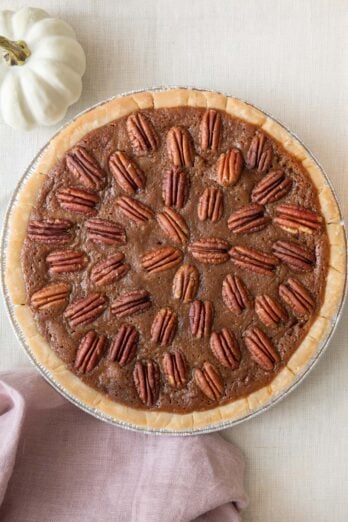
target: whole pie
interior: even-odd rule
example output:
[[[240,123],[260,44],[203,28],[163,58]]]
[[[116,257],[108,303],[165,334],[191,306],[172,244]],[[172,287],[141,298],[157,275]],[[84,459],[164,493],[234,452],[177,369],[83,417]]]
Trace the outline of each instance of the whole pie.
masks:
[[[308,364],[327,335],[343,294],[345,275],[345,241],[338,208],[329,185],[312,157],[289,132],[257,109],[241,101],[215,93],[184,89],[144,92],[114,99],[80,116],[54,138],[21,193],[12,217],[9,253],[13,261],[6,277],[18,320],[24,330],[35,359],[45,371],[54,375],[55,382],[83,405],[92,407],[122,422],[152,428],[186,430],[245,416],[282,393]]]

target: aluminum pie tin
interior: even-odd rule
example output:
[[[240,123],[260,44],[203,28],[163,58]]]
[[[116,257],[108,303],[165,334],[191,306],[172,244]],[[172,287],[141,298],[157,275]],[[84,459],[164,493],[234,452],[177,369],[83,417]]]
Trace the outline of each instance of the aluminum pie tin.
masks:
[[[289,395],[305,378],[318,362],[323,353],[329,345],[343,312],[347,286],[347,266],[345,266],[344,285],[341,300],[334,315],[330,319],[330,326],[325,337],[319,344],[313,356],[299,374],[292,380],[291,384],[275,397],[263,404],[259,408],[234,419],[218,422],[191,429],[176,430],[164,428],[156,429],[122,421],[104,413],[96,408],[87,406],[62,386],[54,377],[48,369],[37,360],[22,329],[15,316],[14,310],[15,306],[12,302],[5,278],[7,264],[9,235],[10,229],[9,224],[12,213],[16,206],[18,195],[25,184],[34,172],[41,158],[45,153],[52,139],[79,117],[100,106],[122,96],[130,95],[148,91],[165,91],[173,89],[193,89],[197,91],[210,91],[210,89],[206,89],[187,86],[162,86],[159,87],[129,91],[102,101],[77,114],[73,119],[61,127],[38,153],[27,168],[16,187],[10,200],[4,220],[1,241],[1,281],[4,298],[8,315],[16,336],[29,359],[45,380],[60,394],[79,408],[100,420],[122,428],[150,434],[166,434],[182,436],[205,434],[232,427],[255,417],[266,411]],[[319,162],[297,136],[297,135],[271,115],[256,106],[238,98],[234,98],[262,112],[266,116],[282,126],[291,136],[299,142],[320,169],[336,201],[340,214],[340,222],[344,231],[345,248],[347,251],[347,237],[346,230],[337,196],[328,177]],[[223,92],[211,91],[226,96],[232,96]]]

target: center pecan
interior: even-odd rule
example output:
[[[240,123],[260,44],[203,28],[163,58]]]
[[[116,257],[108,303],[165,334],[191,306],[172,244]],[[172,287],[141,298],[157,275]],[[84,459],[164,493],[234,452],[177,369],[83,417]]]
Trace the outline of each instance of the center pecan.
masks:
[[[121,318],[144,312],[152,306],[150,294],[146,290],[140,289],[121,294],[120,296],[113,301],[111,309],[113,314],[115,314],[119,318]]]
[[[257,232],[263,229],[270,223],[271,219],[270,217],[264,215],[265,210],[264,206],[257,204],[250,204],[243,207],[231,214],[228,220],[228,226],[231,231],[236,234],[252,233]]]
[[[153,273],[168,270],[181,263],[183,255],[181,251],[173,247],[162,247],[153,250],[147,253],[142,256],[141,261],[142,268],[151,273]]]
[[[167,307],[159,310],[154,319],[151,328],[151,339],[154,343],[158,344],[163,347],[170,345],[173,340],[177,326],[177,316],[175,312]]]
[[[210,264],[220,264],[225,262],[229,259],[228,250],[228,244],[225,240],[217,238],[204,238],[194,242],[189,246],[189,250],[194,258],[203,263]]]
[[[210,334],[213,321],[213,304],[209,301],[204,301],[196,300],[191,303],[189,311],[189,318],[192,335],[198,338],[208,337]]]

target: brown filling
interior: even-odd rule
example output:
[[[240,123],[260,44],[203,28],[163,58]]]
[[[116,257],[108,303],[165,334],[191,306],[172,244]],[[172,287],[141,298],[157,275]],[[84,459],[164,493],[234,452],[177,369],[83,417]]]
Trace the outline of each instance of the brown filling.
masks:
[[[183,107],[141,111],[155,130],[155,138],[143,132],[136,143],[127,118],[122,118],[88,134],[80,143],[95,159],[105,174],[105,186],[91,167],[84,179],[77,176],[65,158],[51,170],[31,215],[31,220],[60,219],[71,221],[74,225],[67,242],[26,239],[22,255],[28,299],[40,330],[56,353],[86,383],[116,401],[138,408],[150,407],[175,412],[186,412],[210,408],[247,395],[269,383],[294,353],[320,308],[327,269],[327,237],[324,224],[314,222],[312,215],[288,216],[275,211],[280,205],[289,204],[305,208],[318,214],[320,209],[315,188],[301,165],[265,134],[264,148],[255,151],[259,167],[248,169],[244,163],[253,161],[250,147],[257,128],[221,112],[221,136],[202,136],[201,123],[205,109]],[[172,297],[173,276],[184,263],[194,266],[200,274],[196,300],[212,302],[212,331],[219,334],[227,327],[233,336],[215,335],[211,348],[210,336],[198,338],[194,336],[189,317],[190,304]],[[122,189],[109,169],[109,157],[116,151],[123,151],[143,173],[131,178],[121,187],[146,185],[133,195]],[[183,252],[169,270],[149,272],[142,267],[141,260],[144,253],[167,246]],[[263,195],[278,192],[279,200],[264,203],[266,211],[259,213],[257,207],[229,221],[232,213],[251,203],[251,191],[269,172],[281,170],[261,191]],[[179,201],[172,185],[168,185],[167,203],[178,203],[179,208],[171,207],[179,216],[170,212],[158,217],[165,208],[162,193],[162,181],[175,162],[185,164],[174,181],[182,183],[188,179],[188,195],[181,190]],[[124,245],[121,230],[102,230],[102,240],[119,238],[114,243],[100,242],[87,238],[86,221],[102,218],[125,226],[127,240]],[[232,312],[222,298],[222,284],[228,274],[239,277],[243,287],[233,294],[237,301]],[[242,153],[242,169],[239,180],[235,180],[238,158],[227,158],[232,170],[218,173],[218,160],[221,154],[237,147]],[[91,312],[90,324],[79,324],[79,312],[63,313],[67,305],[97,293],[103,296],[100,302],[92,299],[81,307],[83,313]],[[302,250],[288,253],[281,242],[279,264],[272,264],[272,245],[279,240],[297,243]],[[59,281],[71,284],[58,287],[54,296],[31,298],[33,294],[48,284]],[[130,306],[127,300],[110,307],[119,296],[134,290],[146,290],[150,296],[136,295]],[[209,238],[223,240],[222,244],[202,245],[209,262],[202,262],[201,245],[194,247],[195,242]],[[246,257],[244,250],[232,247],[248,247],[271,256],[271,260]],[[74,251],[62,264],[50,253],[64,250]],[[119,318],[112,312],[131,308],[141,312]],[[185,133],[173,133],[168,152],[166,137],[174,126],[185,129]],[[121,342],[114,341],[123,324],[136,327],[122,330]],[[90,334],[76,353],[81,340],[91,330],[107,339]],[[117,269],[119,279],[109,282],[107,275]],[[92,267],[114,255],[109,266]],[[287,284],[289,277],[301,283],[300,289]],[[266,335],[267,342],[260,338],[252,327],[257,327]],[[191,315],[202,319],[202,310],[193,308]],[[158,366],[151,364],[134,368],[137,362],[154,361]],[[94,306],[100,306],[101,314],[93,320]],[[295,235],[289,233],[289,218],[294,227],[298,227]],[[66,192],[67,187],[81,189],[78,193]],[[249,306],[242,306],[245,289]],[[286,288],[280,297],[278,290],[282,282]],[[144,206],[134,205],[127,197],[133,198]],[[64,273],[77,263],[78,270]],[[117,353],[121,364],[111,361]],[[172,359],[167,354],[175,354],[179,349],[181,353]],[[254,205],[263,205],[258,195]],[[250,263],[260,269],[255,272],[250,269]],[[204,194],[206,188],[219,189]],[[92,198],[80,191],[92,192]]]

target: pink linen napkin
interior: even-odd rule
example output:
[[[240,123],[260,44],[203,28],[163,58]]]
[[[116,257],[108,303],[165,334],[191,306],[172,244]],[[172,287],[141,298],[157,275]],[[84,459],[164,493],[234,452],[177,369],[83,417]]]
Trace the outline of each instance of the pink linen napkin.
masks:
[[[65,400],[34,371],[1,374],[0,394],[0,520],[7,522],[72,522],[106,521],[129,522],[182,522],[195,521],[241,522],[240,509],[246,507],[247,501],[243,485],[244,461],[238,449],[218,434],[184,437],[146,435],[117,428],[93,418]]]

